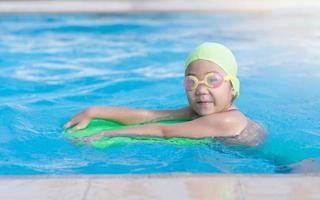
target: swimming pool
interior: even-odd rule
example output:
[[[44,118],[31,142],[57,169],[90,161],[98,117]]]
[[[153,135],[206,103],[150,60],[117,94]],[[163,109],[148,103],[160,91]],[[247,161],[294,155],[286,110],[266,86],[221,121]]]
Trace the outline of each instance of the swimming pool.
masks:
[[[310,158],[320,158],[320,127],[319,122],[320,90],[318,86],[320,74],[319,49],[320,23],[313,18],[319,14],[311,14],[301,16],[275,12],[258,14],[167,14],[47,15],[0,16],[0,171],[0,175],[52,174],[134,174],[180,172],[205,173],[273,173],[292,172],[284,166]],[[162,109],[184,107],[187,103],[181,83],[183,76],[183,63],[188,52],[196,45],[204,41],[218,41],[228,46],[235,52],[239,65],[239,75],[241,82],[241,94],[236,104],[246,115],[262,124],[268,131],[268,139],[263,145],[253,148],[227,146],[217,142],[210,145],[183,146],[166,144],[136,144],[99,150],[88,147],[77,147],[64,138],[62,132],[62,124],[75,113],[91,105],[125,106],[135,108]]]

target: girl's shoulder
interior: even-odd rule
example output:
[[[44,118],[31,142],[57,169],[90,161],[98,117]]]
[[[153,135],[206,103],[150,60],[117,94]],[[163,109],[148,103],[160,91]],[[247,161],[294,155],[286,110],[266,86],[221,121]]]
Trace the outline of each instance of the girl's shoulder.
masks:
[[[260,124],[248,118],[247,119],[248,123],[244,130],[242,130],[240,134],[234,137],[225,138],[225,142],[236,144],[234,143],[250,146],[255,146],[261,143],[265,140],[266,136],[266,129]]]

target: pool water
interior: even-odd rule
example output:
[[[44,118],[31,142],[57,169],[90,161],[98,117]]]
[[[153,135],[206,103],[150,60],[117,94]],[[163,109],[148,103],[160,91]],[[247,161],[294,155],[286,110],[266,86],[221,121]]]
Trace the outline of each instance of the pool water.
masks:
[[[134,174],[180,172],[203,173],[293,173],[290,167],[310,159],[320,159],[320,89],[319,85],[320,71],[320,21],[315,19],[320,15],[316,13],[301,14],[283,13],[271,13],[162,14],[54,15],[0,15],[0,175],[51,174]],[[134,108],[159,109],[172,109],[186,106],[187,102],[182,85],[184,60],[190,50],[203,41],[221,42],[233,50],[239,63],[239,77],[241,81],[241,96],[235,103],[245,115],[262,124],[268,131],[268,137],[265,143],[255,148],[250,148],[226,145],[219,143],[191,145],[155,144],[133,144],[100,150],[86,146],[78,147],[63,137],[62,125],[74,114],[91,105],[122,106]]]

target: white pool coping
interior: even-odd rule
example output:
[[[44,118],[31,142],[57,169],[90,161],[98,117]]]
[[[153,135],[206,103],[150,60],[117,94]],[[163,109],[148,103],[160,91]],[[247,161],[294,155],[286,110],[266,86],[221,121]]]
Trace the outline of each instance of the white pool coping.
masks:
[[[97,175],[61,176],[0,176],[0,199],[5,200],[24,200],[28,199],[37,200],[49,199],[66,200],[104,200],[108,199],[113,200],[121,199],[132,200],[155,199],[160,200],[174,199],[193,200],[209,199],[216,200],[226,199],[237,200],[320,200],[320,194],[319,190],[320,182],[320,174],[315,174],[267,175],[218,174],[156,174],[152,175]]]
[[[137,13],[142,12],[266,12],[276,10],[297,9],[295,10],[304,9],[320,9],[320,5],[317,0],[309,0],[305,1],[301,0],[229,0],[225,1],[215,0],[204,0],[200,1],[182,0],[162,0],[158,1],[148,0],[62,0],[29,0],[31,1],[23,0],[0,0],[0,14],[25,13],[94,13],[129,12],[133,12]]]

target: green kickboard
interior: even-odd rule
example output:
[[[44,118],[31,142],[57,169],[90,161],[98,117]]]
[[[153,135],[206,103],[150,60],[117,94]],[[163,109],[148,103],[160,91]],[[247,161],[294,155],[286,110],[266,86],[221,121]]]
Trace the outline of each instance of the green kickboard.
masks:
[[[174,137],[166,138],[162,137],[148,136],[137,136],[131,135],[133,136],[116,136],[104,137],[100,139],[90,142],[90,145],[96,148],[101,148],[99,149],[107,148],[111,146],[118,146],[135,143],[168,143],[182,145],[202,144],[206,143],[207,144],[212,142],[214,138],[198,138]],[[90,136],[94,135],[103,131],[110,130],[115,130],[124,128],[133,127],[145,124],[158,123],[167,124],[182,123],[190,120],[168,120],[154,121],[142,123],[126,125],[114,121],[97,119],[93,119],[86,128],[75,131],[71,133],[67,133],[69,129],[64,130],[64,136],[69,139],[74,140],[81,139]],[[84,144],[84,142],[78,142],[78,144]]]

